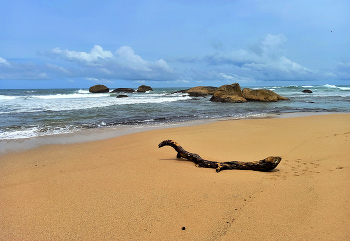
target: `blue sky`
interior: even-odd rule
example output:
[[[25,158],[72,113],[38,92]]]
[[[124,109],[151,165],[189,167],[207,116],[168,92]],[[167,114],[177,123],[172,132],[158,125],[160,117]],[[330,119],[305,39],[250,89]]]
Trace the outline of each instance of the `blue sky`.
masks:
[[[111,88],[122,87],[134,87],[144,84],[154,87],[167,87],[209,85],[217,86],[239,82],[242,86],[263,85],[285,85],[350,84],[350,0],[320,0],[316,1],[298,0],[291,1],[271,0],[233,0],[201,1],[165,0],[161,1],[141,0],[101,0],[97,1],[87,0],[1,0],[0,5],[0,88],[86,88],[96,84],[104,84]]]

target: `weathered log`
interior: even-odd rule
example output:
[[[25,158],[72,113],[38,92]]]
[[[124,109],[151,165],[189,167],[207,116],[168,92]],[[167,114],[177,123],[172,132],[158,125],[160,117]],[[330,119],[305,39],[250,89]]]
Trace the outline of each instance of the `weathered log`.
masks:
[[[174,148],[177,153],[177,158],[182,158],[186,159],[195,163],[197,167],[213,168],[216,169],[216,172],[220,172],[221,170],[230,169],[228,170],[236,169],[243,170],[266,171],[270,171],[274,169],[280,162],[282,158],[278,157],[271,156],[259,161],[249,162],[234,161],[228,162],[218,162],[205,160],[195,153],[191,153],[183,149],[179,144],[174,141],[170,140],[163,140],[158,146],[160,148],[164,146],[170,146]]]

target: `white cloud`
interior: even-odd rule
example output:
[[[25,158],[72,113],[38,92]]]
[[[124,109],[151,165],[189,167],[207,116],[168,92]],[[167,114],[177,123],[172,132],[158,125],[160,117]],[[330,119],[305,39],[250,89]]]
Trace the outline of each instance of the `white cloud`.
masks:
[[[47,62],[46,66],[51,69],[55,71],[61,72],[66,74],[70,74],[70,71],[65,68],[62,67],[54,64],[48,63]]]
[[[148,65],[147,61],[143,60],[140,56],[136,55],[132,48],[127,46],[123,46],[116,51],[116,53],[118,56],[117,58],[118,62],[122,67],[136,70],[145,71],[152,71],[148,66]]]
[[[263,45],[265,46],[269,46],[275,48],[276,46],[279,47],[285,42],[287,41],[287,38],[282,34],[274,35],[268,34],[265,38],[264,42],[263,40]]]
[[[74,71],[80,75],[85,72],[87,78],[88,77],[110,79],[145,80],[161,80],[176,79],[177,76],[172,69],[166,62],[165,60],[161,59],[154,61],[150,61],[144,60],[141,56],[137,55],[131,47],[125,46],[120,47],[114,54],[110,51],[103,50],[102,46],[95,45],[90,53],[84,52],[79,52],[67,50],[62,50],[58,48],[55,48],[51,51],[46,53],[46,56],[53,57],[59,57],[63,60],[78,63],[77,69],[81,71]]]
[[[79,52],[66,50],[62,50],[57,47],[57,48],[52,49],[51,54],[59,56],[64,59],[71,61],[75,61],[85,63],[89,63],[94,64],[99,63],[99,61],[114,57],[112,53],[109,51],[104,51],[102,47],[98,45],[96,45],[91,49],[90,53],[83,52]]]
[[[340,78],[349,80],[350,78],[350,62],[341,62],[337,64],[337,69],[338,77],[340,77]],[[333,73],[332,73],[333,75],[335,74]]]
[[[8,61],[7,63],[6,59],[0,57],[0,64],[8,64]]]
[[[246,77],[240,76],[239,76],[235,74],[228,75],[223,73],[218,74],[223,77],[225,79],[231,83],[235,82],[242,83],[251,83],[255,82],[254,79]]]
[[[191,81],[181,78],[181,77],[173,82],[177,83],[188,83]]]
[[[19,63],[11,61],[10,62],[0,57],[0,79],[4,80],[25,79],[29,80],[36,79],[48,79],[49,75],[48,77],[47,73],[43,70],[42,66],[36,64],[30,63]]]
[[[108,79],[104,79],[92,78],[86,78],[87,80],[101,84],[108,84],[113,83],[113,81]]]
[[[228,53],[224,53],[220,52],[207,56],[203,59],[212,65],[220,65],[224,64],[237,66],[241,68],[250,68],[254,70],[265,71],[267,72],[275,70],[285,72],[295,71],[293,72],[308,73],[312,71],[290,60],[286,56],[286,51],[283,46],[283,43],[287,41],[287,38],[282,34],[274,35],[268,34],[265,39],[261,44],[254,45],[250,50],[241,49]]]
[[[194,80],[223,80],[235,82],[254,82],[258,80],[306,80],[319,79],[319,74],[287,58],[287,52],[283,44],[288,40],[283,34],[274,35],[268,34],[262,42],[252,45],[245,49],[239,49],[227,52],[222,51],[196,58],[197,62],[186,61],[194,58],[189,57],[187,58],[180,57],[177,61],[179,64],[183,64],[185,67],[190,65],[191,68],[183,71],[183,74],[189,76]],[[170,59],[176,63],[175,58]],[[197,64],[198,69],[194,68]]]
[[[24,63],[9,61],[0,57],[0,79],[45,79],[66,78],[71,80],[75,78],[82,78],[92,81],[110,83],[116,80],[145,81],[165,81],[175,83],[194,83],[214,81],[223,82],[231,82],[253,83],[257,81],[309,80],[350,78],[350,65],[346,62],[339,64],[336,71],[324,73],[313,71],[289,59],[284,45],[287,39],[283,34],[274,35],[268,34],[264,40],[248,47],[229,51],[221,51],[199,57],[183,56],[179,58],[169,57],[168,61],[173,62],[171,67],[165,59],[147,60],[136,54],[130,46],[123,46],[112,52],[96,45],[88,52],[80,52],[55,48],[45,53],[45,56],[55,59],[45,64]]]

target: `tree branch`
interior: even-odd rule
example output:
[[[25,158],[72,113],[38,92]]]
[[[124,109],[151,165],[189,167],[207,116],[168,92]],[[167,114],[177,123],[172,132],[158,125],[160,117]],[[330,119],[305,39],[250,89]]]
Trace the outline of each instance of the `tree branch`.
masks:
[[[177,158],[182,158],[186,159],[195,163],[197,167],[213,168],[216,169],[216,172],[221,172],[219,171],[227,169],[231,170],[234,169],[245,170],[266,171],[270,171],[274,169],[280,162],[282,158],[278,157],[271,156],[259,161],[251,162],[232,161],[230,162],[217,162],[205,160],[197,154],[188,152],[182,148],[179,144],[174,141],[170,140],[163,140],[158,146],[160,148],[164,146],[170,146],[174,148],[177,153]]]

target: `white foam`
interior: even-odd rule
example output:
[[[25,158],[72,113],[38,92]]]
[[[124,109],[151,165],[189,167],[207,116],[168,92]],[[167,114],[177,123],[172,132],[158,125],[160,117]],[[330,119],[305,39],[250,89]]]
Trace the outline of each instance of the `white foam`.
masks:
[[[65,94],[47,95],[36,95],[32,96],[32,98],[45,99],[69,99],[86,98],[95,98],[109,96],[109,94],[89,94],[75,93],[73,94]]]
[[[10,102],[17,101],[10,104],[13,106],[18,106],[18,108],[12,108],[8,111],[3,111],[0,113],[14,113],[35,112],[48,111],[83,110],[93,108],[98,108],[116,105],[138,104],[153,103],[161,103],[178,101],[192,98],[187,95],[167,95],[163,93],[157,94],[141,94],[133,95],[127,98],[116,98],[108,93],[104,94],[93,94],[89,93],[85,94],[73,93],[75,94],[67,94],[45,95],[37,95],[30,97],[23,96],[19,97],[8,98]]]
[[[20,97],[17,96],[14,96],[0,95],[0,100],[12,100]]]
[[[15,131],[7,132],[0,133],[0,140],[13,139],[21,139],[34,137],[38,136],[38,127],[33,127],[23,130],[19,130]]]
[[[83,90],[81,89],[77,91],[77,93],[82,94],[87,94],[91,93],[87,90]]]
[[[5,140],[22,139],[26,139],[35,137],[39,137],[51,135],[55,135],[67,133],[71,133],[75,130],[74,128],[70,128],[67,126],[68,127],[64,127],[52,129],[44,131],[41,130],[40,127],[32,127],[25,129],[18,130],[0,133],[0,140]]]
[[[333,85],[325,84],[327,85],[323,85],[324,87],[333,88],[337,88],[337,86]]]

